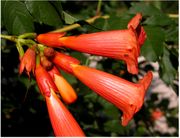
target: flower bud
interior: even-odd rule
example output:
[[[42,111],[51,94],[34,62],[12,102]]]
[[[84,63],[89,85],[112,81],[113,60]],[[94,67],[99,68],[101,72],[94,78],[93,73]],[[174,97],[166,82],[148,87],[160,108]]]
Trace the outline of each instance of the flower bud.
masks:
[[[47,48],[45,48],[44,50],[44,54],[47,58],[51,58],[50,59],[54,57],[55,53],[55,50],[53,48],[49,47]]]
[[[62,97],[63,101],[67,103],[68,104],[70,104],[76,101],[77,97],[77,95],[73,88],[72,87],[60,73],[56,67],[55,66],[49,71],[48,72],[51,76],[53,78],[54,82],[56,85],[59,91],[59,92]]]
[[[51,70],[53,67],[53,63],[46,58],[45,56],[41,56],[41,65],[47,70]]]
[[[22,74],[23,70],[25,69],[28,76],[30,76],[30,74],[29,74],[32,70],[33,74],[35,69],[36,64],[36,60],[35,57],[36,59],[36,54],[34,48],[28,48],[23,56],[20,60],[19,73],[20,74]]]

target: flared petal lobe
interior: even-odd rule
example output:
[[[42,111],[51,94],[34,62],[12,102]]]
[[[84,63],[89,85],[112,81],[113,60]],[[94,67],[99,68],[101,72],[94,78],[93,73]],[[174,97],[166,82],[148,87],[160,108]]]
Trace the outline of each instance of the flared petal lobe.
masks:
[[[30,76],[29,72],[30,74],[31,70],[34,74],[35,67],[36,65],[36,61],[35,57],[36,59],[36,54],[34,49],[32,48],[28,48],[24,55],[23,56],[20,61],[19,74],[22,74],[23,70],[25,69],[28,76]]]
[[[142,19],[142,14],[141,13],[137,13],[129,22],[127,27],[130,28],[131,25],[135,30],[137,28],[140,23],[140,22]]]
[[[72,70],[70,64],[78,64],[81,62],[75,58],[72,57],[59,52],[56,52],[54,58],[52,60],[54,64],[55,64],[65,71],[72,74]]]
[[[55,90],[53,91],[58,91],[57,88],[54,83],[53,80],[46,70],[39,64],[37,66],[36,64],[35,74],[36,80],[41,93],[42,93],[43,96],[48,96],[48,98],[51,94],[51,89]]]
[[[135,31],[137,35],[138,41],[140,48],[144,43],[145,42],[147,35],[146,37],[146,33],[144,29],[140,24],[140,22],[142,19],[142,14],[141,13],[137,13],[129,22],[127,28],[128,26],[128,29],[132,27]]]
[[[95,92],[113,104],[121,110],[122,110],[123,114],[122,119],[122,125],[125,127],[132,118],[134,114],[140,110],[143,103],[145,94],[151,82],[152,78],[152,73],[150,72],[147,73],[145,77],[136,84],[130,82],[113,75],[88,67],[77,65],[72,64],[73,71],[75,76],[87,86],[93,90]]]
[[[77,95],[73,88],[72,87],[60,73],[56,67],[54,66],[52,70],[48,71],[48,72],[51,76],[53,78],[54,82],[56,85],[58,89],[60,94],[62,97],[63,101],[67,103],[68,104],[70,104],[76,101],[77,97]]]
[[[79,125],[76,121],[72,115],[66,108],[54,92],[55,91],[51,91],[51,96],[49,97],[45,97],[49,115],[51,122],[55,135],[56,136],[64,136],[72,137],[70,136],[76,137],[85,136],[84,132],[82,130]]]

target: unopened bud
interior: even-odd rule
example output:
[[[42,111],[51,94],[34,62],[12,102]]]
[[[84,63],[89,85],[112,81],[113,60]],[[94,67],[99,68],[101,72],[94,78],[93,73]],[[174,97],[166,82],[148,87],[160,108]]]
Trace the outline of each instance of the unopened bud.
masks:
[[[55,50],[53,48],[47,47],[49,48],[45,48],[44,51],[44,55],[48,58],[53,58],[55,54]]]
[[[45,56],[41,56],[41,65],[47,70],[51,70],[53,67],[53,63],[46,58]]]

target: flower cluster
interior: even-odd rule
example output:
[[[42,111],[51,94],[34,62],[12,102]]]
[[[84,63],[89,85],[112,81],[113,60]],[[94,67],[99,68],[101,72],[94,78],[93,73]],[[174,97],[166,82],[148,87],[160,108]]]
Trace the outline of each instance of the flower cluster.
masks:
[[[36,45],[29,48],[21,59],[19,71],[20,75],[25,68],[27,75],[32,71],[35,76],[37,83],[41,93],[44,97],[46,102],[52,126],[56,136],[86,136],[72,115],[59,99],[61,98],[66,104],[70,104],[76,101],[77,95],[72,87],[60,73],[59,69],[61,69],[68,73],[72,74],[88,87],[105,99],[113,104],[123,112],[121,119],[121,125],[126,126],[133,117],[141,108],[143,104],[145,95],[152,80],[152,72],[150,71],[140,80],[136,83],[133,83],[108,73],[85,66],[80,65],[80,61],[75,58],[60,52],[53,49],[53,47],[64,47],[86,53],[103,56],[119,60],[123,60],[127,65],[128,72],[132,74],[138,74],[138,58],[140,54],[140,49],[146,38],[146,33],[140,23],[142,16],[139,12],[129,22],[126,30],[119,30],[99,32],[88,34],[84,34],[77,36],[65,36],[65,33],[47,33],[38,35],[36,39],[40,44],[46,45],[43,50],[36,46]]]

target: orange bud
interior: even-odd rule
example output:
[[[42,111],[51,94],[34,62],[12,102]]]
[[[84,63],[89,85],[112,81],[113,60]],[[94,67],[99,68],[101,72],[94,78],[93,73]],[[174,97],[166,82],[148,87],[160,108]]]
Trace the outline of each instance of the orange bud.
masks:
[[[38,42],[44,44],[48,46],[53,46],[57,47],[58,46],[62,46],[62,45],[58,40],[59,38],[64,36],[66,33],[65,32],[63,33],[50,33],[42,34],[38,35],[36,39],[37,39]]]
[[[63,101],[67,103],[68,104],[70,104],[76,101],[77,97],[77,96],[74,90],[70,84],[64,79],[56,67],[54,66],[52,70],[48,71],[48,72],[51,76],[53,78],[54,82],[56,85],[58,89],[60,94],[62,97]]]
[[[36,60],[35,57],[36,59],[36,54],[34,49],[32,48],[28,48],[24,55],[23,56],[20,60],[19,73],[19,74],[23,74],[22,73],[24,69],[25,68],[27,75],[30,76],[30,74],[29,74],[32,70],[33,74],[35,69],[36,64]]]
[[[36,80],[41,93],[42,93],[43,96],[47,96],[49,97],[51,93],[51,90],[49,89],[53,89],[54,91],[58,91],[57,88],[54,83],[51,77],[45,69],[39,64],[37,66],[36,64],[35,74]]]
[[[75,58],[72,57],[64,54],[62,53],[56,52],[54,58],[52,60],[54,64],[55,64],[65,71],[69,73],[72,73],[72,70],[70,64],[78,64],[81,62]]]
[[[95,92],[113,104],[121,110],[122,110],[123,114],[122,119],[122,125],[125,126],[127,125],[129,121],[133,118],[134,114],[140,110],[144,101],[144,97],[147,90],[152,80],[152,74],[150,71],[146,74],[142,80],[135,84],[126,80],[122,79],[118,77],[98,70],[91,68],[79,65],[71,64],[73,71],[74,75],[81,81]]]
[[[78,137],[83,136],[84,138],[85,134],[84,133],[72,115],[59,99],[56,94],[55,94],[53,90],[51,90],[51,96],[49,97],[45,97],[49,115],[51,122],[55,135],[56,136],[69,136]]]

